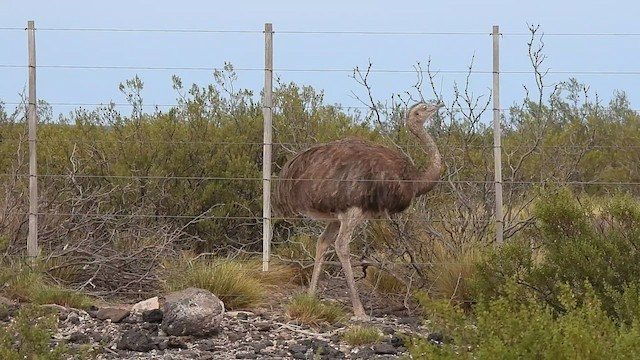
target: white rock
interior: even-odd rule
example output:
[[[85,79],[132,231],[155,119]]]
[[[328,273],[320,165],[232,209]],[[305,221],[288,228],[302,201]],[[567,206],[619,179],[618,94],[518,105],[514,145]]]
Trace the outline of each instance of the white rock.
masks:
[[[132,307],[131,312],[134,313],[141,313],[145,311],[159,309],[159,300],[157,296],[142,301],[137,303]]]

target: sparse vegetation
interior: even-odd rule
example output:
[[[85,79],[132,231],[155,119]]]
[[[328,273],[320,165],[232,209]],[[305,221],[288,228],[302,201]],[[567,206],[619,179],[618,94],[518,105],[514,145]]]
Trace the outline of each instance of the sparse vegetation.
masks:
[[[335,323],[346,320],[348,318],[347,311],[340,305],[327,301],[322,301],[315,296],[313,296],[306,294],[300,294],[302,295],[295,296],[287,307],[287,312],[288,316],[297,321],[304,324],[317,325],[324,323],[334,324]]]
[[[429,293],[433,298],[449,300],[453,305],[462,305],[467,308],[469,307],[474,298],[471,292],[470,282],[477,265],[480,261],[482,249],[477,246],[470,245],[448,249],[441,242],[436,242],[433,250],[434,256],[433,264],[429,267],[428,278],[432,280],[429,289]]]
[[[379,292],[384,294],[393,295],[405,295],[408,290],[406,285],[392,275],[385,271],[372,266],[366,267],[366,276],[365,278],[374,289]]]
[[[352,346],[356,346],[369,344],[373,344],[379,342],[383,337],[379,329],[373,326],[356,325],[358,326],[352,326],[346,330],[343,334],[343,340],[348,344]]]
[[[15,318],[7,324],[0,327],[0,358],[4,360],[64,360],[72,358],[80,360],[94,358],[95,354],[93,354],[90,348],[85,347],[75,350],[63,343],[52,344],[51,339],[57,327],[57,316],[38,306],[25,306],[18,310]]]
[[[2,268],[0,268],[0,284],[2,284],[2,288],[0,292],[9,298],[19,301],[37,304],[56,304],[69,307],[80,308],[87,308],[93,303],[92,299],[88,296],[81,293],[56,284],[52,284],[51,281],[46,280],[45,276],[37,265],[33,266],[29,265],[24,259],[14,260],[5,259],[2,263]]]

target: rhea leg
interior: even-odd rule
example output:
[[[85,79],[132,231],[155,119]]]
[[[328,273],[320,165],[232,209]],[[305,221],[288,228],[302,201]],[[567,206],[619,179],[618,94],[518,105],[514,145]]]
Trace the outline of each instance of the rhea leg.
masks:
[[[317,240],[316,247],[316,252],[314,266],[310,285],[308,293],[312,295],[316,292],[319,279],[326,252],[330,245],[334,243],[340,229],[340,221],[331,221]]]
[[[366,314],[362,305],[358,291],[356,287],[350,257],[350,250],[349,246],[353,232],[358,224],[363,219],[363,214],[360,209],[354,208],[339,216],[341,224],[339,232],[335,242],[336,253],[342,265],[346,280],[349,290],[354,314],[356,318],[363,320],[370,320]]]

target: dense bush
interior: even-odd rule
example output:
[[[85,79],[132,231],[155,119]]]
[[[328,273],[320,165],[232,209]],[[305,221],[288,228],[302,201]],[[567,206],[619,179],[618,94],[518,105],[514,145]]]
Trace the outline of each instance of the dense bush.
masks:
[[[625,193],[603,200],[589,200],[583,196],[577,197],[566,189],[547,192],[535,205],[536,226],[522,235],[522,239],[510,242],[492,251],[476,265],[471,281],[476,302],[471,311],[464,312],[459,308],[425,295],[420,298],[435,331],[448,335],[445,344],[437,346],[423,339],[412,339],[411,352],[416,358],[537,359],[630,359],[640,357],[640,347],[635,339],[640,333],[640,281],[640,268],[637,247],[640,242],[640,202]]]
[[[487,261],[479,265],[476,280],[478,296],[494,299],[504,295],[505,284],[512,280],[517,283],[522,293],[536,296],[560,312],[567,311],[559,299],[561,286],[569,286],[579,299],[585,294],[584,284],[589,284],[609,314],[627,323],[631,323],[640,313],[632,314],[627,305],[621,308],[617,302],[627,298],[624,294],[628,291],[637,295],[640,276],[640,230],[640,203],[627,195],[620,195],[596,202],[582,199],[583,206],[566,188],[546,195],[535,206],[537,226],[526,233],[528,242],[515,241],[500,248],[491,255]]]
[[[510,280],[505,287],[506,294],[498,298],[480,301],[475,309],[474,315],[464,315],[461,311],[446,304],[439,306],[432,301],[424,301],[425,307],[438,309],[439,316],[434,316],[432,327],[447,334],[444,343],[437,344],[422,338],[414,338],[407,340],[410,353],[414,359],[546,359],[550,360],[575,359],[636,359],[640,354],[640,343],[636,340],[640,333],[640,326],[636,323],[621,326],[609,317],[593,288],[588,283],[583,286],[584,292],[577,294],[568,287],[563,287],[564,291],[559,300],[565,311],[558,315],[553,307],[533,296],[523,299],[517,284]],[[579,296],[582,300],[579,304],[575,298]]]

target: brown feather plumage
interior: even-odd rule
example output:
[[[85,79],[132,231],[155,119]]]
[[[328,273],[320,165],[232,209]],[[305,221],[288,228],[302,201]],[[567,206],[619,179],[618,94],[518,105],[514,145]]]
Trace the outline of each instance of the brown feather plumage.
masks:
[[[368,214],[391,214],[403,211],[409,206],[415,194],[415,183],[418,179],[419,172],[407,157],[398,152],[378,144],[361,139],[347,139],[312,147],[296,155],[283,167],[276,189],[274,206],[279,209],[279,214],[287,217],[300,215],[313,217],[313,213],[321,213],[332,216],[353,207],[358,207]]]
[[[397,151],[363,139],[347,139],[311,147],[297,154],[285,164],[276,183],[273,200],[274,210],[278,216],[291,217],[300,215],[330,221],[317,243],[314,268],[308,292],[315,293],[325,253],[329,245],[334,244],[348,284],[355,315],[360,318],[367,318],[358,295],[350,262],[349,242],[356,225],[365,218],[397,213],[405,210],[414,198],[431,190],[439,179],[442,167],[440,154],[433,140],[424,129],[424,122],[434,114],[443,104],[429,105],[419,102],[408,110],[407,127],[422,142],[425,149],[431,156],[431,164],[423,170],[417,169],[405,155]]]

